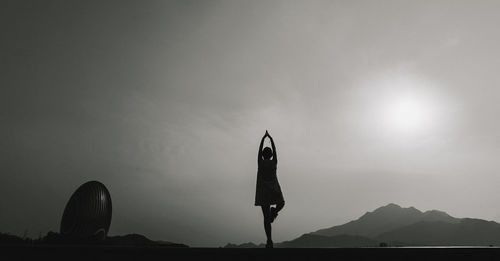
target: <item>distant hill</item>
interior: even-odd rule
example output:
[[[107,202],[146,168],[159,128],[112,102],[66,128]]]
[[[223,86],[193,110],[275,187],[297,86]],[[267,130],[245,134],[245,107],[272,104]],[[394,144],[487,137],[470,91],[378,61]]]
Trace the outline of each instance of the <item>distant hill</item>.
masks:
[[[332,236],[345,234],[354,235],[358,235],[368,237],[375,237],[382,233],[404,226],[410,225],[422,221],[442,221],[448,223],[457,223],[461,220],[453,217],[444,212],[435,210],[424,212],[422,212],[414,207],[404,208],[392,203],[385,206],[378,208],[372,212],[368,212],[366,213],[358,219],[339,226],[334,226],[326,229],[322,229],[311,233],[312,234],[327,236]]]
[[[134,246],[152,246],[173,247],[188,247],[187,245],[175,243],[164,241],[153,241],[149,239],[142,235],[136,234],[129,234],[122,236],[114,236],[108,237],[104,240],[103,244],[110,245]]]
[[[249,243],[244,243],[239,245],[235,244],[228,243],[224,248],[259,248],[264,247],[264,244],[257,245],[251,242],[247,242]]]
[[[323,229],[303,235],[295,239],[275,244],[275,247],[364,247],[384,245],[395,246],[487,246],[491,245],[500,246],[500,224],[495,222],[468,218],[455,218],[442,211],[434,210],[423,212],[413,207],[404,208],[392,203],[366,213],[356,220],[351,221],[345,224]],[[239,247],[237,244],[230,247]]]
[[[342,235],[330,237],[326,236],[307,234],[305,234],[291,241],[287,241],[280,243],[275,243],[275,247],[280,248],[302,248],[325,247],[336,247],[340,248],[357,247],[375,247],[379,245],[378,241],[368,238],[360,236]],[[229,243],[223,248],[263,248],[265,247],[264,243],[257,245],[251,242],[238,245]]]
[[[277,244],[276,247],[289,248],[303,248],[326,247],[375,247],[379,244],[376,240],[365,237],[353,235],[322,236],[321,235],[305,234],[298,238],[290,241],[287,241]]]
[[[457,246],[477,246],[500,245],[500,224],[492,221],[488,221],[477,219],[464,218],[458,223],[447,223],[439,221],[435,222],[420,222],[399,228],[380,234],[376,239],[386,242],[399,242],[399,244],[409,245],[444,246],[448,245]]]
[[[17,236],[13,235],[0,233],[0,245],[24,245],[28,244],[33,245],[39,244],[44,245],[55,245],[78,244],[104,245],[119,246],[146,246],[169,247],[188,247],[187,245],[162,241],[153,241],[142,235],[136,234],[130,234],[122,236],[110,236],[101,241],[89,240],[84,240],[72,238],[50,231],[42,238],[33,240],[28,238],[22,239]]]
[[[27,240],[26,240],[14,235],[4,233],[0,233],[0,245],[18,245],[27,244],[31,241]]]

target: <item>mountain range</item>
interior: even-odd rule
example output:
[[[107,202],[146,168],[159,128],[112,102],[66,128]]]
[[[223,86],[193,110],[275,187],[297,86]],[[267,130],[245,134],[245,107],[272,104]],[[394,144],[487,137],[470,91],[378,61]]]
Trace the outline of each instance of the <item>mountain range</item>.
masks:
[[[80,239],[68,238],[68,237],[55,232],[49,231],[46,236],[37,239],[25,238],[21,238],[17,236],[4,233],[0,233],[0,246],[5,245],[76,245],[95,245],[118,246],[132,246],[155,247],[185,248],[190,246],[183,244],[162,241],[153,241],[142,235],[138,234],[132,234],[112,236],[107,236],[104,240],[100,241],[84,240]]]
[[[500,224],[495,222],[469,218],[455,218],[442,211],[432,210],[423,212],[413,207],[404,208],[392,203],[366,213],[359,218],[344,224],[314,231],[303,235],[295,239],[275,244],[275,247],[363,247],[390,246],[481,246],[500,245]],[[249,242],[241,245],[229,244],[224,247],[263,247],[263,244],[257,245]]]

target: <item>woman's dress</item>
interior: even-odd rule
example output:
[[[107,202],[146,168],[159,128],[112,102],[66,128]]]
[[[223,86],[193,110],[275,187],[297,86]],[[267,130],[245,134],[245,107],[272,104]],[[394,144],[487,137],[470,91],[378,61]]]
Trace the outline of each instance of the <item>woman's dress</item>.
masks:
[[[265,160],[261,159],[258,163],[257,181],[256,185],[255,206],[271,205],[280,203],[285,201],[277,178],[276,172],[277,166],[277,161],[273,160]]]

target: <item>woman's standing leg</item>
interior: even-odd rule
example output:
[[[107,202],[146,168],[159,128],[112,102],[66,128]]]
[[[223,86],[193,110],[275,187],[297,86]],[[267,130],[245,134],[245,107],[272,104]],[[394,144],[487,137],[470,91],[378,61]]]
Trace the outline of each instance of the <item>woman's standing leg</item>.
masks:
[[[264,226],[267,239],[266,249],[267,248],[272,248],[273,245],[271,231],[271,220],[270,205],[265,205],[261,206],[264,218]]]

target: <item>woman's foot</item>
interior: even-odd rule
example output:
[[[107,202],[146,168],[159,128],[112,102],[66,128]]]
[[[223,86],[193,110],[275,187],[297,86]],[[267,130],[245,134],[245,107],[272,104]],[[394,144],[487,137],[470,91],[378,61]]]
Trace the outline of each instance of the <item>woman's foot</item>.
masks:
[[[273,248],[273,242],[270,240],[268,240],[265,247],[268,248]]]

